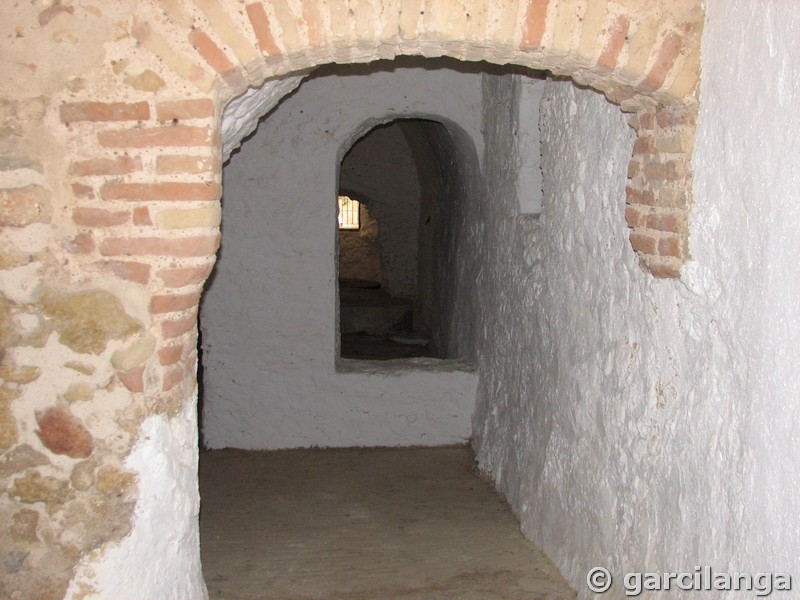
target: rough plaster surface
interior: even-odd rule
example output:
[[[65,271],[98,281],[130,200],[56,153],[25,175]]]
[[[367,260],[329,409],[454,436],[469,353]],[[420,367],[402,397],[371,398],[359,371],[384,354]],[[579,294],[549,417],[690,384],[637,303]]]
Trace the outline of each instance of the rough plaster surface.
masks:
[[[226,106],[221,123],[221,133],[223,141],[222,158],[227,161],[233,152],[238,148],[243,140],[255,130],[262,115],[274,108],[279,101],[298,87],[303,79],[302,75],[266,81],[260,88],[249,88],[240,96],[234,99]]]
[[[480,283],[466,270],[473,264],[478,248],[472,246],[475,223],[467,220],[482,204],[479,200],[484,191],[481,187],[482,174],[473,154],[463,151],[468,145],[441,127],[430,132],[434,154],[442,166],[439,196],[433,211],[436,225],[431,246],[433,258],[430,279],[433,283],[430,301],[433,306],[432,313],[438,317],[431,320],[431,350],[435,356],[473,356],[472,344],[476,324],[471,307]],[[485,110],[494,114],[496,98],[488,96]],[[510,160],[507,164],[509,171],[516,172],[516,161]],[[502,148],[500,152],[504,160],[511,158],[507,148]],[[488,200],[483,205],[491,206],[493,202],[491,198],[492,190]],[[510,108],[504,105],[500,110]]]
[[[541,213],[542,205],[542,174],[540,162],[541,133],[538,124],[541,100],[544,89],[542,79],[518,75],[514,84],[518,86],[518,105],[516,116],[514,136],[517,147],[512,152],[519,163],[517,171],[516,191],[519,201],[520,214],[535,216]]]
[[[480,465],[491,473],[519,515],[524,532],[541,545],[585,598],[585,576],[590,567],[602,564],[618,574],[625,569],[661,567],[660,556],[692,561],[677,544],[688,514],[680,516],[683,503],[708,491],[682,487],[696,476],[692,465],[698,445],[728,442],[723,435],[711,438],[718,416],[695,412],[705,399],[688,402],[683,387],[701,377],[690,358],[701,354],[683,349],[676,304],[679,295],[676,284],[655,281],[639,268],[628,244],[624,214],[625,169],[634,136],[623,115],[600,96],[565,82],[548,82],[540,112],[544,205],[540,220],[513,218],[520,205],[515,197],[513,173],[499,160],[487,165],[486,188],[496,189],[491,210],[467,216],[466,223],[482,237],[467,242],[482,249],[470,268],[478,281],[478,296],[474,308],[480,334],[473,339],[481,379],[475,433]],[[510,144],[514,129],[508,119],[487,116],[487,158]],[[515,95],[509,81],[488,79],[487,92],[510,103]],[[707,504],[692,516],[700,522],[706,516]]]
[[[729,348],[731,392],[718,398],[738,417],[721,425],[728,430],[735,430],[739,440],[735,461],[743,466],[732,482],[715,473],[733,511],[728,543],[730,564],[742,569],[782,570],[795,574],[794,590],[800,582],[800,559],[796,550],[800,545],[800,491],[796,483],[800,474],[800,386],[797,374],[797,358],[800,354],[800,270],[796,259],[800,252],[800,171],[795,147],[800,131],[797,108],[800,103],[800,5],[775,1],[757,4],[743,1],[708,1],[708,19],[703,42],[703,78],[694,167],[696,200],[692,228],[692,251],[697,261],[690,284],[713,305],[712,318],[726,344],[712,355],[715,363],[727,357],[720,350]]]
[[[171,419],[159,415],[147,418],[142,424],[139,439],[124,465],[137,473],[138,495],[132,532],[118,544],[103,548],[102,552],[88,555],[80,565],[64,600],[114,598],[121,600],[140,600],[145,597],[169,600],[203,599],[208,597],[200,563],[198,519],[200,510],[197,476],[198,450],[197,409],[196,402],[187,402],[182,412]],[[83,596],[85,589],[97,591]]]
[[[462,442],[469,438],[476,386],[475,374],[456,363],[436,371],[397,369],[391,373],[373,373],[359,369],[337,373],[335,222],[338,165],[350,145],[377,124],[400,117],[434,118],[460,128],[470,140],[471,153],[480,152],[481,91],[479,74],[404,68],[370,74],[371,68],[358,68],[353,75],[311,78],[264,120],[255,135],[232,158],[224,173],[223,242],[215,274],[206,294],[201,313],[204,349],[204,394],[203,433],[209,447],[273,448],[308,446],[439,444]]]
[[[520,517],[523,530],[548,553],[584,598],[594,597],[584,586],[587,570],[602,564],[618,576],[631,571],[674,571],[707,564],[719,571],[796,571],[798,492],[789,482],[797,480],[799,418],[793,360],[798,354],[797,274],[798,168],[791,151],[778,141],[791,139],[800,126],[789,106],[797,102],[797,42],[790,32],[799,25],[800,12],[711,2],[706,32],[703,97],[695,161],[697,174],[691,236],[693,258],[681,281],[658,281],[641,271],[629,246],[624,218],[625,170],[633,138],[621,112],[598,95],[564,82],[547,83],[540,114],[545,207],[539,221],[512,218],[519,205],[506,161],[492,159],[513,140],[509,120],[486,114],[486,187],[496,190],[491,209],[464,214],[465,247],[478,248],[459,289],[469,290],[473,280],[478,282],[475,303],[455,305],[476,322],[477,335],[459,342],[473,348],[481,381],[474,430],[480,466],[491,473]],[[514,92],[507,80],[488,80],[487,92],[512,104]],[[607,597],[624,597],[622,586],[615,586]],[[694,597],[687,591],[669,597]]]

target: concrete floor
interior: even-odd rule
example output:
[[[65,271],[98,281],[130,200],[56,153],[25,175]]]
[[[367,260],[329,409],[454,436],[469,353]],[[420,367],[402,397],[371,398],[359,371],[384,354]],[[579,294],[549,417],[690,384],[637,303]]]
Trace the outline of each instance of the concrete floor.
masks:
[[[544,554],[520,535],[515,518],[499,495],[474,470],[472,453],[466,448],[431,448],[258,451],[224,450],[200,454],[201,514],[201,544],[204,573],[212,600],[278,599],[377,600],[495,599],[556,600],[576,598]]]

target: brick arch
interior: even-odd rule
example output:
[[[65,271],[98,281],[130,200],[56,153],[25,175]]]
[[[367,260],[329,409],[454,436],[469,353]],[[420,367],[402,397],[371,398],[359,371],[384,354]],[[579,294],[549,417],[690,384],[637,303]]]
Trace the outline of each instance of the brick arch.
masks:
[[[203,283],[211,270],[219,243],[221,180],[220,129],[223,107],[247,88],[331,62],[352,63],[411,54],[520,65],[571,77],[578,84],[594,88],[632,115],[630,121],[638,135],[629,165],[626,214],[632,246],[644,267],[657,277],[677,277],[688,256],[688,209],[691,197],[691,156],[696,111],[702,13],[699,0],[683,0],[653,5],[647,0],[522,0],[502,3],[491,0],[363,0],[356,3],[316,1],[152,0],[138,4],[130,31],[145,53],[173,75],[169,83],[149,89],[145,84],[123,91],[108,87],[78,102],[71,97],[59,105],[59,118],[74,136],[66,180],[72,194],[71,220],[79,232],[62,243],[78,265],[104,270],[139,287],[149,304],[150,328],[157,338],[158,364],[115,364],[120,381],[133,393],[158,394],[165,405],[179,404],[194,384],[197,309]],[[109,59],[105,69],[114,73],[117,66]]]
[[[490,0],[433,1],[429,0],[366,0],[358,2],[270,1],[195,0],[190,4],[161,0],[137,17],[131,29],[136,39],[186,81],[196,96],[212,99],[218,110],[250,86],[258,86],[269,79],[309,69],[321,64],[363,62],[405,54],[444,55],[467,60],[519,65],[571,77],[577,84],[594,88],[631,115],[630,123],[638,135],[629,167],[626,218],[631,231],[630,240],[644,267],[658,277],[677,277],[684,262],[689,258],[687,210],[691,202],[691,159],[697,103],[696,92],[699,75],[699,49],[703,15],[700,2],[693,0],[660,3],[632,0],[611,3],[606,0],[520,0],[501,3]]]
[[[203,283],[211,270],[219,243],[221,181],[220,128],[222,110],[230,100],[253,86],[331,62],[352,63],[411,54],[520,65],[572,77],[577,84],[595,88],[632,115],[629,121],[638,134],[629,165],[626,214],[632,246],[644,267],[657,277],[677,277],[688,256],[688,209],[691,197],[691,157],[697,101],[699,42],[703,16],[698,0],[682,0],[653,6],[648,0],[522,0],[502,3],[491,0],[364,0],[357,3],[277,0],[243,3],[231,0],[153,0],[139,4],[130,29],[144,53],[173,75],[168,84],[152,89],[140,84],[135,92],[105,88],[101,96],[61,102],[58,114],[75,139],[66,181],[73,195],[71,218],[79,233],[63,243],[79,264],[101,269],[140,287],[149,304],[152,331],[160,339],[157,366],[121,364],[117,368],[119,378],[130,390],[180,399],[194,383],[197,308]]]

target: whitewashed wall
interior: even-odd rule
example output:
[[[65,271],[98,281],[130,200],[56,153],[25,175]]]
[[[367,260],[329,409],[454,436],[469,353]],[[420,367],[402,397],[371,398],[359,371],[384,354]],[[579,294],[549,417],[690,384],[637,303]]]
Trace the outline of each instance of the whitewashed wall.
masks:
[[[564,82],[547,84],[541,116],[545,210],[538,222],[512,218],[517,205],[507,164],[498,151],[511,145],[512,128],[504,120],[486,121],[487,187],[496,190],[491,209],[466,215],[467,247],[481,249],[465,271],[480,284],[473,310],[477,334],[473,339],[481,380],[474,430],[481,466],[493,475],[520,517],[524,532],[542,547],[585,598],[594,598],[584,585],[588,568],[604,565],[620,578],[627,571],[692,571],[695,565],[710,565],[717,571],[784,571],[800,576],[800,490],[800,406],[795,364],[800,353],[800,164],[791,145],[800,133],[796,107],[800,105],[800,9],[786,2],[710,1],[703,49],[702,105],[695,158],[695,195],[690,242],[693,259],[680,281],[658,281],[641,271],[628,244],[624,214],[626,166],[634,137],[622,114],[598,95]],[[605,598],[625,597],[619,582]],[[669,598],[693,598],[697,592],[671,592]],[[496,80],[489,88],[502,97],[504,83]]]
[[[353,75],[311,78],[277,107],[225,167],[221,253],[201,310],[204,378],[203,437],[208,447],[273,448],[312,446],[442,444],[463,442],[469,439],[477,378],[461,363],[440,363],[422,372],[410,361],[392,369],[351,363],[337,373],[336,209],[337,173],[341,158],[354,141],[379,123],[402,117],[436,118],[462,131],[474,152],[481,153],[481,75],[400,67],[391,71],[371,73],[370,67],[361,67]]]
[[[796,142],[800,137],[800,4],[780,1],[759,2],[714,0],[707,3],[708,19],[703,44],[701,110],[694,164],[696,202],[691,248],[697,260],[692,287],[709,300],[712,324],[730,340],[728,356],[716,349],[712,356],[733,382],[731,391],[718,399],[737,413],[738,419],[718,423],[721,430],[738,432],[738,446],[731,447],[724,458],[742,467],[726,482],[724,473],[717,476],[725,493],[711,499],[730,509],[729,525],[735,541],[730,562],[741,569],[784,570],[794,573],[794,595],[800,582],[800,486],[800,379],[797,375],[800,341],[800,176]]]

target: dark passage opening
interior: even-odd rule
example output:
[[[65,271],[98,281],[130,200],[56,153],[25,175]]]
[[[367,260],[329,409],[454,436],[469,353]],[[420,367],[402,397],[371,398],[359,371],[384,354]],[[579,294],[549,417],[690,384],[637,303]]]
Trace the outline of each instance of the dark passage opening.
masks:
[[[448,178],[442,155],[450,152],[451,139],[445,126],[435,121],[416,119],[399,119],[373,128],[354,143],[342,160],[339,171],[338,212],[339,326],[342,358],[381,360],[426,356],[444,358],[443,352],[430,337],[436,319],[437,269],[437,218]]]

